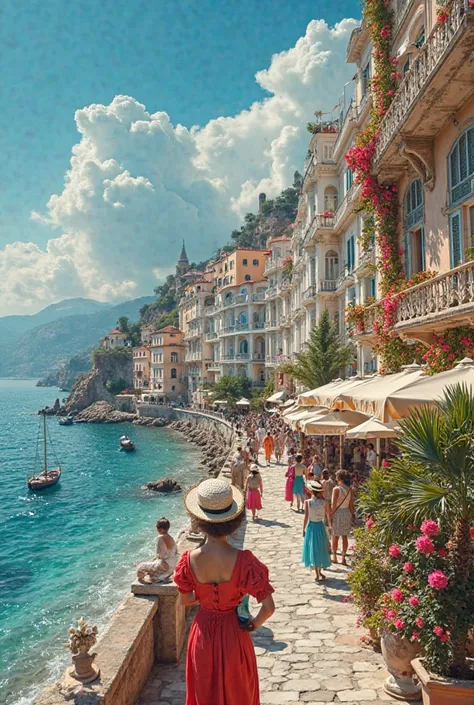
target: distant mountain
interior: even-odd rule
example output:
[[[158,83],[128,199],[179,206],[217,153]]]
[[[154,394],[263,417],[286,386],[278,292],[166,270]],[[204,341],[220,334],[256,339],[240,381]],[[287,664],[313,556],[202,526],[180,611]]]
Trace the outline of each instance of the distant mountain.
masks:
[[[92,314],[108,308],[112,308],[111,304],[84,298],[73,298],[64,300],[48,306],[37,313],[32,315],[15,315],[0,317],[0,340],[4,343],[12,343],[27,331],[36,327],[67,316]]]
[[[98,344],[99,340],[115,326],[120,316],[126,316],[132,321],[138,320],[140,307],[155,301],[156,297],[143,297],[114,306],[83,300],[81,301],[96,304],[98,310],[84,314],[69,314],[47,321],[28,330],[19,336],[5,340],[1,322],[5,320],[0,318],[0,338],[2,345],[0,352],[0,375],[16,377],[43,377],[59,367],[72,357],[87,350],[90,346]],[[36,316],[46,313],[46,318],[54,315],[55,311],[48,311],[54,307],[49,307]],[[53,306],[65,305],[70,302],[66,301]],[[74,307],[64,309],[74,311]]]

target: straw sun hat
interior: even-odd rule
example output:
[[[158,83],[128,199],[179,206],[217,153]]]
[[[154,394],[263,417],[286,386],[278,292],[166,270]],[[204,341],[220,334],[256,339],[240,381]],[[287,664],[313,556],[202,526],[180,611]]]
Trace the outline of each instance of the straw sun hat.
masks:
[[[236,518],[244,509],[244,495],[240,489],[221,479],[208,479],[191,488],[185,496],[184,501],[185,507],[192,516],[200,520],[212,523],[222,523]]]
[[[314,480],[307,482],[307,486],[310,490],[318,492],[323,490],[323,486],[317,481]]]

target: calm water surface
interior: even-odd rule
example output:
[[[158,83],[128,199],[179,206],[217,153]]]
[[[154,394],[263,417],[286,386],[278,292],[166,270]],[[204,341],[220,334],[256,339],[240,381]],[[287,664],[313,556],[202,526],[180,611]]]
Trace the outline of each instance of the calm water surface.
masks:
[[[161,496],[143,492],[139,487],[146,481],[170,475],[184,486],[192,485],[199,477],[199,452],[182,441],[179,435],[165,429],[115,425],[96,425],[80,424],[61,428],[56,419],[47,419],[48,429],[63,469],[60,485],[40,494],[29,493],[25,478],[33,471],[39,420],[35,412],[63,394],[55,389],[36,388],[34,381],[0,380],[0,660],[0,704],[5,705],[29,705],[46,681],[59,676],[70,657],[64,646],[70,624],[81,615],[102,627],[129,587],[136,562],[153,554],[154,524],[164,514],[172,521],[172,534],[186,522],[181,495]],[[118,439],[126,431],[136,443],[138,452],[129,454],[118,451]]]

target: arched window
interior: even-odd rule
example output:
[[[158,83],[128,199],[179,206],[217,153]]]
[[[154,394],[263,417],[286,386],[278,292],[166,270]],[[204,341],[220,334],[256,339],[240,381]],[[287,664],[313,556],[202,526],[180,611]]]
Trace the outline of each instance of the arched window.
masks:
[[[334,213],[336,211],[338,204],[338,192],[335,187],[330,185],[325,188],[324,197],[324,212]]]
[[[178,353],[176,352],[171,352],[171,363],[178,363]]]
[[[424,223],[424,195],[422,183],[420,179],[415,179],[409,185],[405,194],[404,203],[405,256],[406,270],[409,275],[425,270]]]
[[[247,288],[243,287],[242,289],[241,287],[240,294],[242,295],[246,295],[248,293]]]
[[[248,341],[246,340],[242,340],[239,345],[239,350],[240,354],[248,354]]]
[[[259,261],[258,259],[254,259],[253,262],[253,266],[257,266],[259,265]]]
[[[242,261],[243,266],[247,266],[248,264],[248,260],[244,258]]]
[[[338,253],[330,249],[325,256],[325,280],[335,280],[339,275],[339,260]]]
[[[245,281],[251,281],[251,276],[248,274],[246,274],[245,277]]]
[[[474,176],[474,125],[463,132],[453,146],[449,156],[449,172],[450,202],[451,206],[460,204],[474,193],[474,186],[472,179]]]
[[[176,379],[177,377],[177,372],[176,368],[172,368],[171,371],[171,379]]]
[[[248,317],[246,312],[241,312],[239,318],[240,323],[242,324],[246,324],[248,321]]]

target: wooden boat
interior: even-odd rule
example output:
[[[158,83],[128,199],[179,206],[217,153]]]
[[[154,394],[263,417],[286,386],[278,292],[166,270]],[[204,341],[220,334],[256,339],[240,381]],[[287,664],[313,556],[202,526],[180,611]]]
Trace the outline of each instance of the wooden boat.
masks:
[[[135,450],[135,446],[133,442],[128,436],[122,436],[119,441],[120,445],[120,449],[126,451],[133,451]]]
[[[51,487],[57,484],[60,479],[62,471],[60,466],[52,469],[48,469],[47,460],[47,445],[46,422],[46,415],[43,411],[42,415],[43,417],[43,441],[44,445],[43,456],[43,471],[38,475],[34,475],[27,480],[28,488],[33,491],[40,491]]]
[[[69,416],[67,417],[66,417],[59,419],[59,425],[64,426],[69,426],[73,424],[73,418]]]

